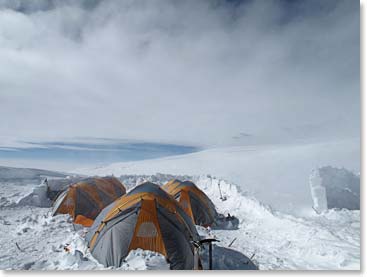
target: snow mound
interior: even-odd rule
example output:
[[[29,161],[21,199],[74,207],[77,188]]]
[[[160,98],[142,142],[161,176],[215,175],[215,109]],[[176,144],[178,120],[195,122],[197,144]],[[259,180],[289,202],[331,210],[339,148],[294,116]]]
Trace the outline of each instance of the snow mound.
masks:
[[[360,210],[360,177],[343,168],[341,169],[328,166],[326,167],[322,167],[312,171],[309,181],[311,190],[311,194],[313,199],[315,211],[319,213],[326,211],[328,209],[337,208],[341,209],[343,208],[351,210]]]
[[[37,186],[36,186],[30,194],[24,197],[19,201],[17,205],[22,206],[26,206],[45,207],[50,207],[52,203],[51,202],[47,195],[47,186],[46,184],[42,184]]]
[[[137,249],[131,251],[125,259],[123,265],[117,269],[130,270],[169,270],[170,268],[169,264],[167,263],[166,258],[162,255],[158,253],[147,250]]]

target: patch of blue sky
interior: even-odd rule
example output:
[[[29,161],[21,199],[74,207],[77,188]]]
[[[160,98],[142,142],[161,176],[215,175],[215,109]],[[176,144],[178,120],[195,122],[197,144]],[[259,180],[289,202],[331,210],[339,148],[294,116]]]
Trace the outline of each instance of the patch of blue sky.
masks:
[[[97,164],[113,162],[132,161],[159,158],[168,156],[186,154],[196,152],[200,150],[200,148],[193,146],[180,145],[174,144],[152,143],[147,142],[131,143],[124,142],[122,143],[89,143],[47,142],[38,143],[36,142],[27,142],[29,147],[25,148],[0,148],[0,157],[3,159],[27,159],[42,160],[65,161]]]

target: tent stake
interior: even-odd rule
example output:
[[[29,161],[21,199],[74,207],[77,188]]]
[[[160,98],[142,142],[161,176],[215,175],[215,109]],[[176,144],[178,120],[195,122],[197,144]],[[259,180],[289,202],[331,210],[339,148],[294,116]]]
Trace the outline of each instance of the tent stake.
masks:
[[[24,252],[20,247],[17,242],[15,242],[16,246],[17,247],[19,251]]]
[[[235,242],[237,238],[238,237],[234,238],[228,246],[229,247],[231,247],[234,242]]]

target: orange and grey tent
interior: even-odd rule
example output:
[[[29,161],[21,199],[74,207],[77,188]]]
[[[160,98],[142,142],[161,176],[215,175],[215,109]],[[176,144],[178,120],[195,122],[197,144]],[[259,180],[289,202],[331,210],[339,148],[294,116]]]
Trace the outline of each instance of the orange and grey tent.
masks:
[[[140,185],[105,208],[96,219],[93,225],[90,229],[86,237],[92,254],[99,262],[106,266],[112,266],[117,267],[121,266],[124,259],[130,251],[138,248],[157,252],[163,254],[169,263],[171,269],[193,269],[194,265],[194,247],[192,242],[200,240],[198,234],[192,221],[174,199],[157,185],[149,182]]]
[[[104,178],[95,177],[85,179],[68,187],[68,189],[61,193],[55,201],[52,213],[53,215],[60,214],[70,214],[72,217],[75,223],[88,227],[92,225],[95,219],[101,210],[118,198],[126,193],[126,190],[122,183],[117,179],[113,177],[102,177]]]
[[[173,179],[161,187],[170,194],[179,202],[181,206],[185,211],[192,219],[196,225],[209,226],[213,225],[218,215],[216,211],[215,206],[205,193],[198,188],[193,182],[189,181],[185,181],[183,182],[177,179]]]

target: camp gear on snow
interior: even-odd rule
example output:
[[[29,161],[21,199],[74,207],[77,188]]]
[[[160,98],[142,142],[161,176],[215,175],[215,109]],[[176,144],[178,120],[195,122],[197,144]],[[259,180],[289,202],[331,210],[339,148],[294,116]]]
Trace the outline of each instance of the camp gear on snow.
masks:
[[[226,216],[225,216],[222,214],[218,214],[217,218],[216,216],[215,226],[212,227],[215,227],[216,229],[220,229],[233,230],[238,229],[239,221],[239,219],[229,214]]]
[[[147,182],[138,186],[127,194],[121,197],[104,209],[96,219],[94,223],[86,237],[92,254],[99,262],[108,267],[109,266],[119,267],[125,258],[131,250],[141,248],[141,249],[154,251],[162,254],[166,257],[171,269],[194,269],[194,246],[190,243],[200,238],[191,219],[174,199],[157,185],[149,182]]]

